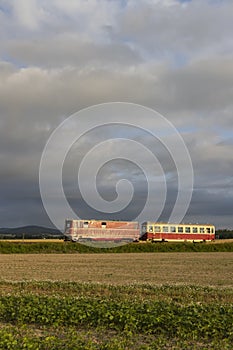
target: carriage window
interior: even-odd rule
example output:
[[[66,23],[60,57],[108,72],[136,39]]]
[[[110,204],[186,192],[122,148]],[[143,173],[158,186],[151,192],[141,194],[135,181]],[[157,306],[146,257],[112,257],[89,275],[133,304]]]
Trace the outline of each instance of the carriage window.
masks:
[[[208,233],[210,233],[210,228],[208,226],[206,229],[207,234]]]
[[[168,232],[168,226],[163,226],[163,232]]]
[[[170,232],[176,232],[176,227],[175,226],[171,226],[170,228]]]
[[[179,233],[183,233],[183,227],[178,227],[178,231]]]
[[[190,227],[185,227],[185,233],[190,233]]]
[[[153,232],[153,226],[149,226],[149,232]]]
[[[193,233],[197,233],[198,231],[197,227],[193,227],[192,230]]]
[[[142,232],[145,233],[146,231],[146,226],[142,226]]]
[[[159,226],[155,226],[154,228],[155,232],[161,232],[161,227]]]
[[[204,227],[200,227],[200,233],[204,233]]]

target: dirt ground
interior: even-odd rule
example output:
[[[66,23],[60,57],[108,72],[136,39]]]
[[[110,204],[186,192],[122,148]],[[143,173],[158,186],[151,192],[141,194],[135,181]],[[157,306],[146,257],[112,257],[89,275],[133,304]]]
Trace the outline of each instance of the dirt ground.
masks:
[[[110,254],[42,254],[4,254],[0,255],[0,280],[13,281],[22,281],[33,280],[42,281],[46,280],[103,283],[119,285],[142,283],[157,285],[166,284],[191,284],[207,286],[228,287],[233,287],[233,253],[223,253],[215,252],[213,253],[152,253]]]

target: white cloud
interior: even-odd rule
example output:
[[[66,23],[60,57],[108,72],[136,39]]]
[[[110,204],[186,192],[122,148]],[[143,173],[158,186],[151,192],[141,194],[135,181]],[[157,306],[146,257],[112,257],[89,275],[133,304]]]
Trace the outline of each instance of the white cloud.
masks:
[[[36,0],[13,0],[13,6],[12,4],[13,10],[14,18],[17,22],[18,20],[19,25],[28,29],[31,30],[38,28],[41,15],[41,9],[39,5]]]

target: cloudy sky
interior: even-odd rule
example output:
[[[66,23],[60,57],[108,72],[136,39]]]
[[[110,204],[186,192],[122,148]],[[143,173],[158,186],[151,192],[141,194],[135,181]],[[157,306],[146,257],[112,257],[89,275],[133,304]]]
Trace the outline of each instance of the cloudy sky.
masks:
[[[103,103],[118,102],[134,103],[157,111],[172,123],[183,139],[191,157],[194,175],[191,201],[184,220],[188,222],[210,222],[219,227],[233,228],[233,1],[229,0],[52,0],[0,0],[0,223],[0,227],[11,227],[27,225],[53,225],[43,206],[39,186],[40,161],[44,147],[55,129],[71,115],[85,108]],[[161,168],[166,180],[167,191],[163,210],[159,219],[168,220],[178,194],[179,175],[175,165],[176,161],[166,148],[166,142],[175,135],[168,134],[165,144],[143,130],[124,125],[104,125],[83,135],[71,146],[63,166],[63,180],[64,192],[71,207],[82,217],[96,217],[134,219],[142,209],[148,197],[147,182],[151,180],[160,187]],[[96,175],[96,182],[100,195],[110,203],[116,198],[116,183],[123,178],[130,181],[135,190],[132,203],[118,213],[100,213],[89,207],[82,198],[77,179],[77,170],[86,154],[95,146],[109,139],[124,138],[135,140],[154,153],[158,159],[157,172],[145,175],[138,165],[125,159],[123,144],[123,156],[102,165]],[[98,148],[98,159],[103,159],[106,152],[111,155],[111,143],[102,148]],[[151,121],[151,130],[156,130],[157,134],[162,133],[156,121]],[[59,198],[53,201],[54,211],[60,206]],[[147,118],[142,114],[135,117],[135,123]],[[50,170],[47,181],[52,181],[54,174]],[[147,218],[153,220],[153,207]],[[153,201],[156,207],[160,198]],[[67,139],[71,135],[67,129]],[[132,158],[136,151],[131,150]]]

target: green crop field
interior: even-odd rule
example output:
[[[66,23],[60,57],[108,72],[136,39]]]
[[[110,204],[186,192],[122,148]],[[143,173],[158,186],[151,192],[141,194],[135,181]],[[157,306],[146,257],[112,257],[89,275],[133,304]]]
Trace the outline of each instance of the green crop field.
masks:
[[[113,349],[117,350],[130,349],[167,349],[217,349],[232,349],[233,345],[233,252],[224,252],[122,253],[100,253],[82,254],[75,252],[71,254],[0,254],[0,349],[30,349],[34,350],[85,349]]]

